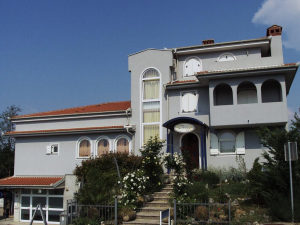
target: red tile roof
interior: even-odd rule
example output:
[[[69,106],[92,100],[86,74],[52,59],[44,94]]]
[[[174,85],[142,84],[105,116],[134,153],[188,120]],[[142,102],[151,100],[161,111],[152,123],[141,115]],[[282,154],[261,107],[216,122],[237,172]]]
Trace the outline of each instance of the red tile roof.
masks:
[[[64,178],[62,177],[6,177],[8,178],[0,179],[0,186],[51,186],[60,181]]]
[[[59,110],[44,112],[37,113],[24,115],[21,115],[13,117],[12,119],[30,118],[37,117],[55,116],[64,115],[72,115],[76,114],[95,113],[107,112],[120,111],[124,111],[131,107],[131,102],[129,101],[122,101],[120,102],[112,102],[93,105],[92,105],[70,108]]]
[[[74,132],[79,131],[77,132],[84,131],[92,131],[107,130],[120,129],[124,129],[124,126],[107,126],[103,127],[91,127],[77,128],[61,129],[43,130],[39,130],[21,131],[14,131],[8,132],[4,135],[17,135],[36,134],[40,134],[59,133],[63,133]]]

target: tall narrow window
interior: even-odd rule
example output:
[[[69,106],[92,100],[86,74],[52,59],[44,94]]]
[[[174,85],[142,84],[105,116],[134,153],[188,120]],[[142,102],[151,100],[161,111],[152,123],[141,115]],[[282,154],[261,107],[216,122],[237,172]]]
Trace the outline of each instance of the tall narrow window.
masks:
[[[91,155],[91,148],[90,141],[86,139],[85,139],[81,141],[80,140],[79,149],[79,157],[90,157]]]
[[[143,92],[142,101],[142,130],[143,134],[142,136],[144,145],[148,141],[150,137],[156,137],[154,136],[160,137],[160,80],[160,76],[157,70],[153,69],[148,69],[143,73],[142,82],[142,89],[143,87],[142,94]]]
[[[102,139],[98,141],[97,151],[97,155],[100,156],[106,154],[110,153],[109,152],[109,141],[106,139]]]
[[[116,147],[117,153],[124,153],[128,154],[129,152],[129,141],[125,138],[119,138],[117,141]]]

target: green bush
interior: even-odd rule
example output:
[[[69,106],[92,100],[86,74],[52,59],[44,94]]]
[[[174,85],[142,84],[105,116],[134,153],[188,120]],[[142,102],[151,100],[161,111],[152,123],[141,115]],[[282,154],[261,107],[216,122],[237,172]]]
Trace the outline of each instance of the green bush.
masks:
[[[202,203],[204,202],[208,202],[208,190],[203,183],[199,182],[195,182],[187,186],[187,194],[189,198],[197,202],[201,202]]]
[[[201,182],[205,184],[208,184],[210,188],[211,187],[219,183],[220,181],[220,179],[218,175],[214,172],[207,170],[209,171],[198,170],[194,170],[191,178],[193,182]]]
[[[152,136],[143,147],[144,148],[140,150],[142,155],[142,163],[141,167],[144,173],[144,177],[148,177],[149,181],[145,184],[146,186],[146,193],[149,193],[157,191],[162,187],[163,183],[163,171],[160,153],[163,146],[164,141],[159,140],[157,137],[152,138]]]
[[[289,131],[286,130],[285,127],[271,128],[262,128],[258,131],[262,144],[269,149],[263,154],[264,160],[260,164],[257,159],[253,165],[252,169],[248,174],[251,193],[253,200],[263,204],[270,210],[270,214],[274,220],[289,221],[291,220],[290,204],[290,198],[289,163],[285,161],[284,148],[284,144],[289,141],[296,142],[299,147],[300,145],[300,119],[296,113]],[[292,162],[293,176],[295,216],[295,221],[300,221],[300,214],[295,212],[300,212],[300,165],[299,161]],[[298,151],[298,156],[300,156],[300,151]]]
[[[94,218],[84,217],[80,217],[76,219],[73,222],[74,225],[88,225],[86,224],[93,225],[98,225],[102,222],[99,220]]]
[[[82,184],[76,196],[75,196],[78,201],[83,204],[95,204],[100,203],[107,202],[112,200],[114,195],[120,194],[120,186],[117,181],[119,180],[115,163],[114,158],[117,160],[121,175],[121,177],[128,173],[136,170],[141,167],[141,163],[142,159],[141,157],[124,154],[114,154],[110,153],[102,156],[98,158],[82,161],[81,165],[76,167],[74,173],[77,177],[78,181]]]

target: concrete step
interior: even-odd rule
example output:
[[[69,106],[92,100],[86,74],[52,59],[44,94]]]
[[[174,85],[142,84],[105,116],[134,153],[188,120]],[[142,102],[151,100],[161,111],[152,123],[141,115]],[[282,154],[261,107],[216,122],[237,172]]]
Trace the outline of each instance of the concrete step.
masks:
[[[136,219],[145,219],[150,220],[148,219],[152,220],[151,219],[159,220],[160,216],[160,211],[140,211],[142,212],[138,212],[136,215]]]
[[[154,201],[163,201],[168,202],[170,197],[171,196],[156,196],[158,197],[154,196]]]
[[[148,202],[144,205],[146,206],[161,207],[168,207],[169,205],[169,203],[165,201],[151,201],[153,202]]]
[[[159,218],[158,220],[154,219],[135,219],[137,220],[127,222],[123,222],[123,224],[138,225],[159,225],[160,223]],[[163,223],[161,224],[167,225],[167,223]]]
[[[162,206],[164,207],[156,206],[158,207],[154,206],[146,206],[137,210],[140,212],[150,212],[148,213],[153,212],[157,212],[165,210],[169,208],[169,205],[168,207]]]
[[[163,188],[163,190],[162,188],[160,192],[172,192],[173,190],[173,188]]]
[[[168,191],[164,192],[156,192],[152,195],[155,197],[163,197],[168,196],[170,196],[168,195],[172,193]]]

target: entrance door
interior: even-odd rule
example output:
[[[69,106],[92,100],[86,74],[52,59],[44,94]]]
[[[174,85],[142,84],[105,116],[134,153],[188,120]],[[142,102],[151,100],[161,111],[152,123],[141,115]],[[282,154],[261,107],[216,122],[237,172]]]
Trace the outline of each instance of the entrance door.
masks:
[[[181,145],[181,149],[183,157],[184,157],[187,164],[190,168],[188,169],[199,169],[199,142],[198,138],[195,134],[191,133],[188,133],[183,136]]]

